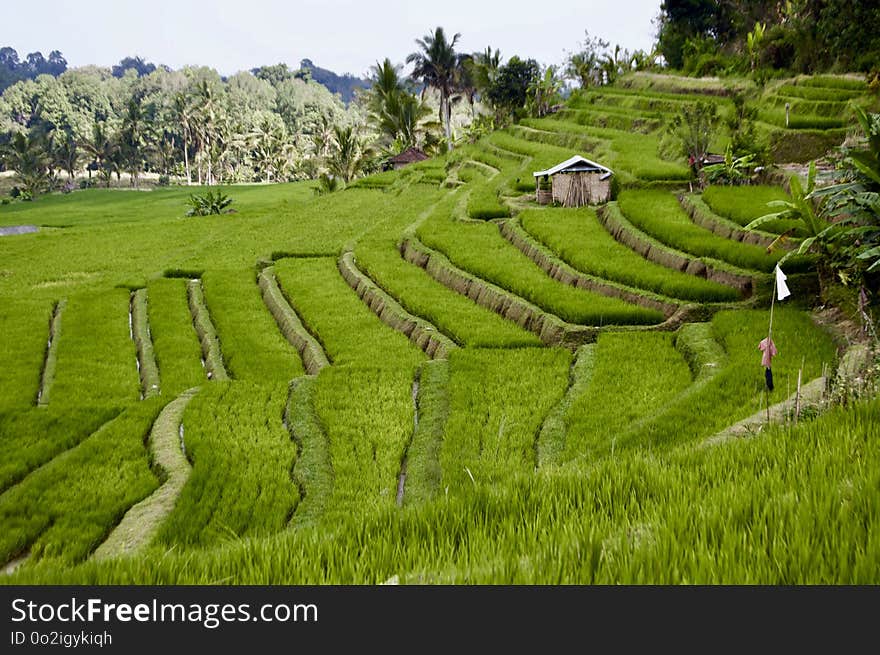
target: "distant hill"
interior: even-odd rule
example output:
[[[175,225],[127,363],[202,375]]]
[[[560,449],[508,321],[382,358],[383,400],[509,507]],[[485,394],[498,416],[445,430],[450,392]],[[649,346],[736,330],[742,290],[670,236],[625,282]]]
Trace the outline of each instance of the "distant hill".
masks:
[[[338,93],[341,97],[344,103],[348,104],[353,98],[356,89],[368,89],[371,85],[370,81],[365,79],[356,77],[350,74],[339,75],[334,72],[314,65],[310,59],[302,59],[300,65],[301,69],[309,71],[312,79],[324,86],[333,93]]]

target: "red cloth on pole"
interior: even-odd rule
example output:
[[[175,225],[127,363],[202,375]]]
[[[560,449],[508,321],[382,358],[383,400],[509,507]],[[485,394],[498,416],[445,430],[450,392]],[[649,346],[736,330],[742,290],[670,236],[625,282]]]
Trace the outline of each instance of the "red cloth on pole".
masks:
[[[772,358],[778,354],[777,348],[771,338],[767,337],[760,342],[758,348],[763,352],[761,364],[765,367],[770,367],[771,365]]]

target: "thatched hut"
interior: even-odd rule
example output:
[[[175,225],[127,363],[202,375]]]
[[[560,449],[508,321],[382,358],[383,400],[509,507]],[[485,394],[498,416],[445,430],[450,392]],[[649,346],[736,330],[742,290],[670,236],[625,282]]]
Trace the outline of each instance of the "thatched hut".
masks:
[[[419,149],[414,147],[410,147],[397,155],[387,160],[386,169],[398,169],[409,164],[414,163],[428,159],[428,157],[424,152]]]
[[[532,173],[536,179],[536,201],[541,204],[557,202],[566,207],[575,207],[606,202],[611,199],[611,178],[614,172],[602,165],[591,161],[579,155],[575,156],[547,170]],[[550,188],[546,189],[548,181]]]

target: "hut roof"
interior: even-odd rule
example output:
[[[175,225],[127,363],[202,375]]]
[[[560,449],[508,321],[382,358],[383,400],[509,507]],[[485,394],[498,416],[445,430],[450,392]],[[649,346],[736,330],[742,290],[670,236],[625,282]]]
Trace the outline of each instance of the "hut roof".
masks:
[[[723,163],[725,162],[725,155],[719,154],[707,153],[700,160],[702,165],[707,165]]]
[[[537,177],[546,175],[551,176],[560,173],[587,172],[602,172],[601,179],[605,179],[613,174],[613,171],[602,165],[587,159],[579,155],[575,155],[569,159],[547,170],[534,172],[533,175]]]
[[[410,147],[397,155],[389,159],[389,162],[396,164],[407,164],[425,160],[429,158],[424,152],[419,149],[412,147]]]

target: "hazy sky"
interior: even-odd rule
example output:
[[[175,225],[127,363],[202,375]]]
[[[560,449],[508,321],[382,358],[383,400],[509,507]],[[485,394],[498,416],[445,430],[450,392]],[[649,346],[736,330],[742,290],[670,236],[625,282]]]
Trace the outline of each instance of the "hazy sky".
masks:
[[[415,49],[414,40],[442,25],[448,34],[461,33],[457,51],[483,51],[487,45],[500,48],[504,60],[514,54],[546,64],[559,63],[584,40],[584,31],[631,49],[649,49],[654,36],[653,18],[659,13],[660,0],[530,0],[443,0],[434,3],[423,0],[289,0],[215,0],[211,2],[188,2],[184,0],[42,0],[7,2],[0,25],[0,46],[14,46],[23,60],[28,52],[60,50],[71,67],[93,64],[111,66],[125,56],[137,56],[175,68],[192,64],[211,66],[224,75],[282,61],[296,67],[304,57],[324,68],[364,76],[372,64],[386,57],[399,64]]]

